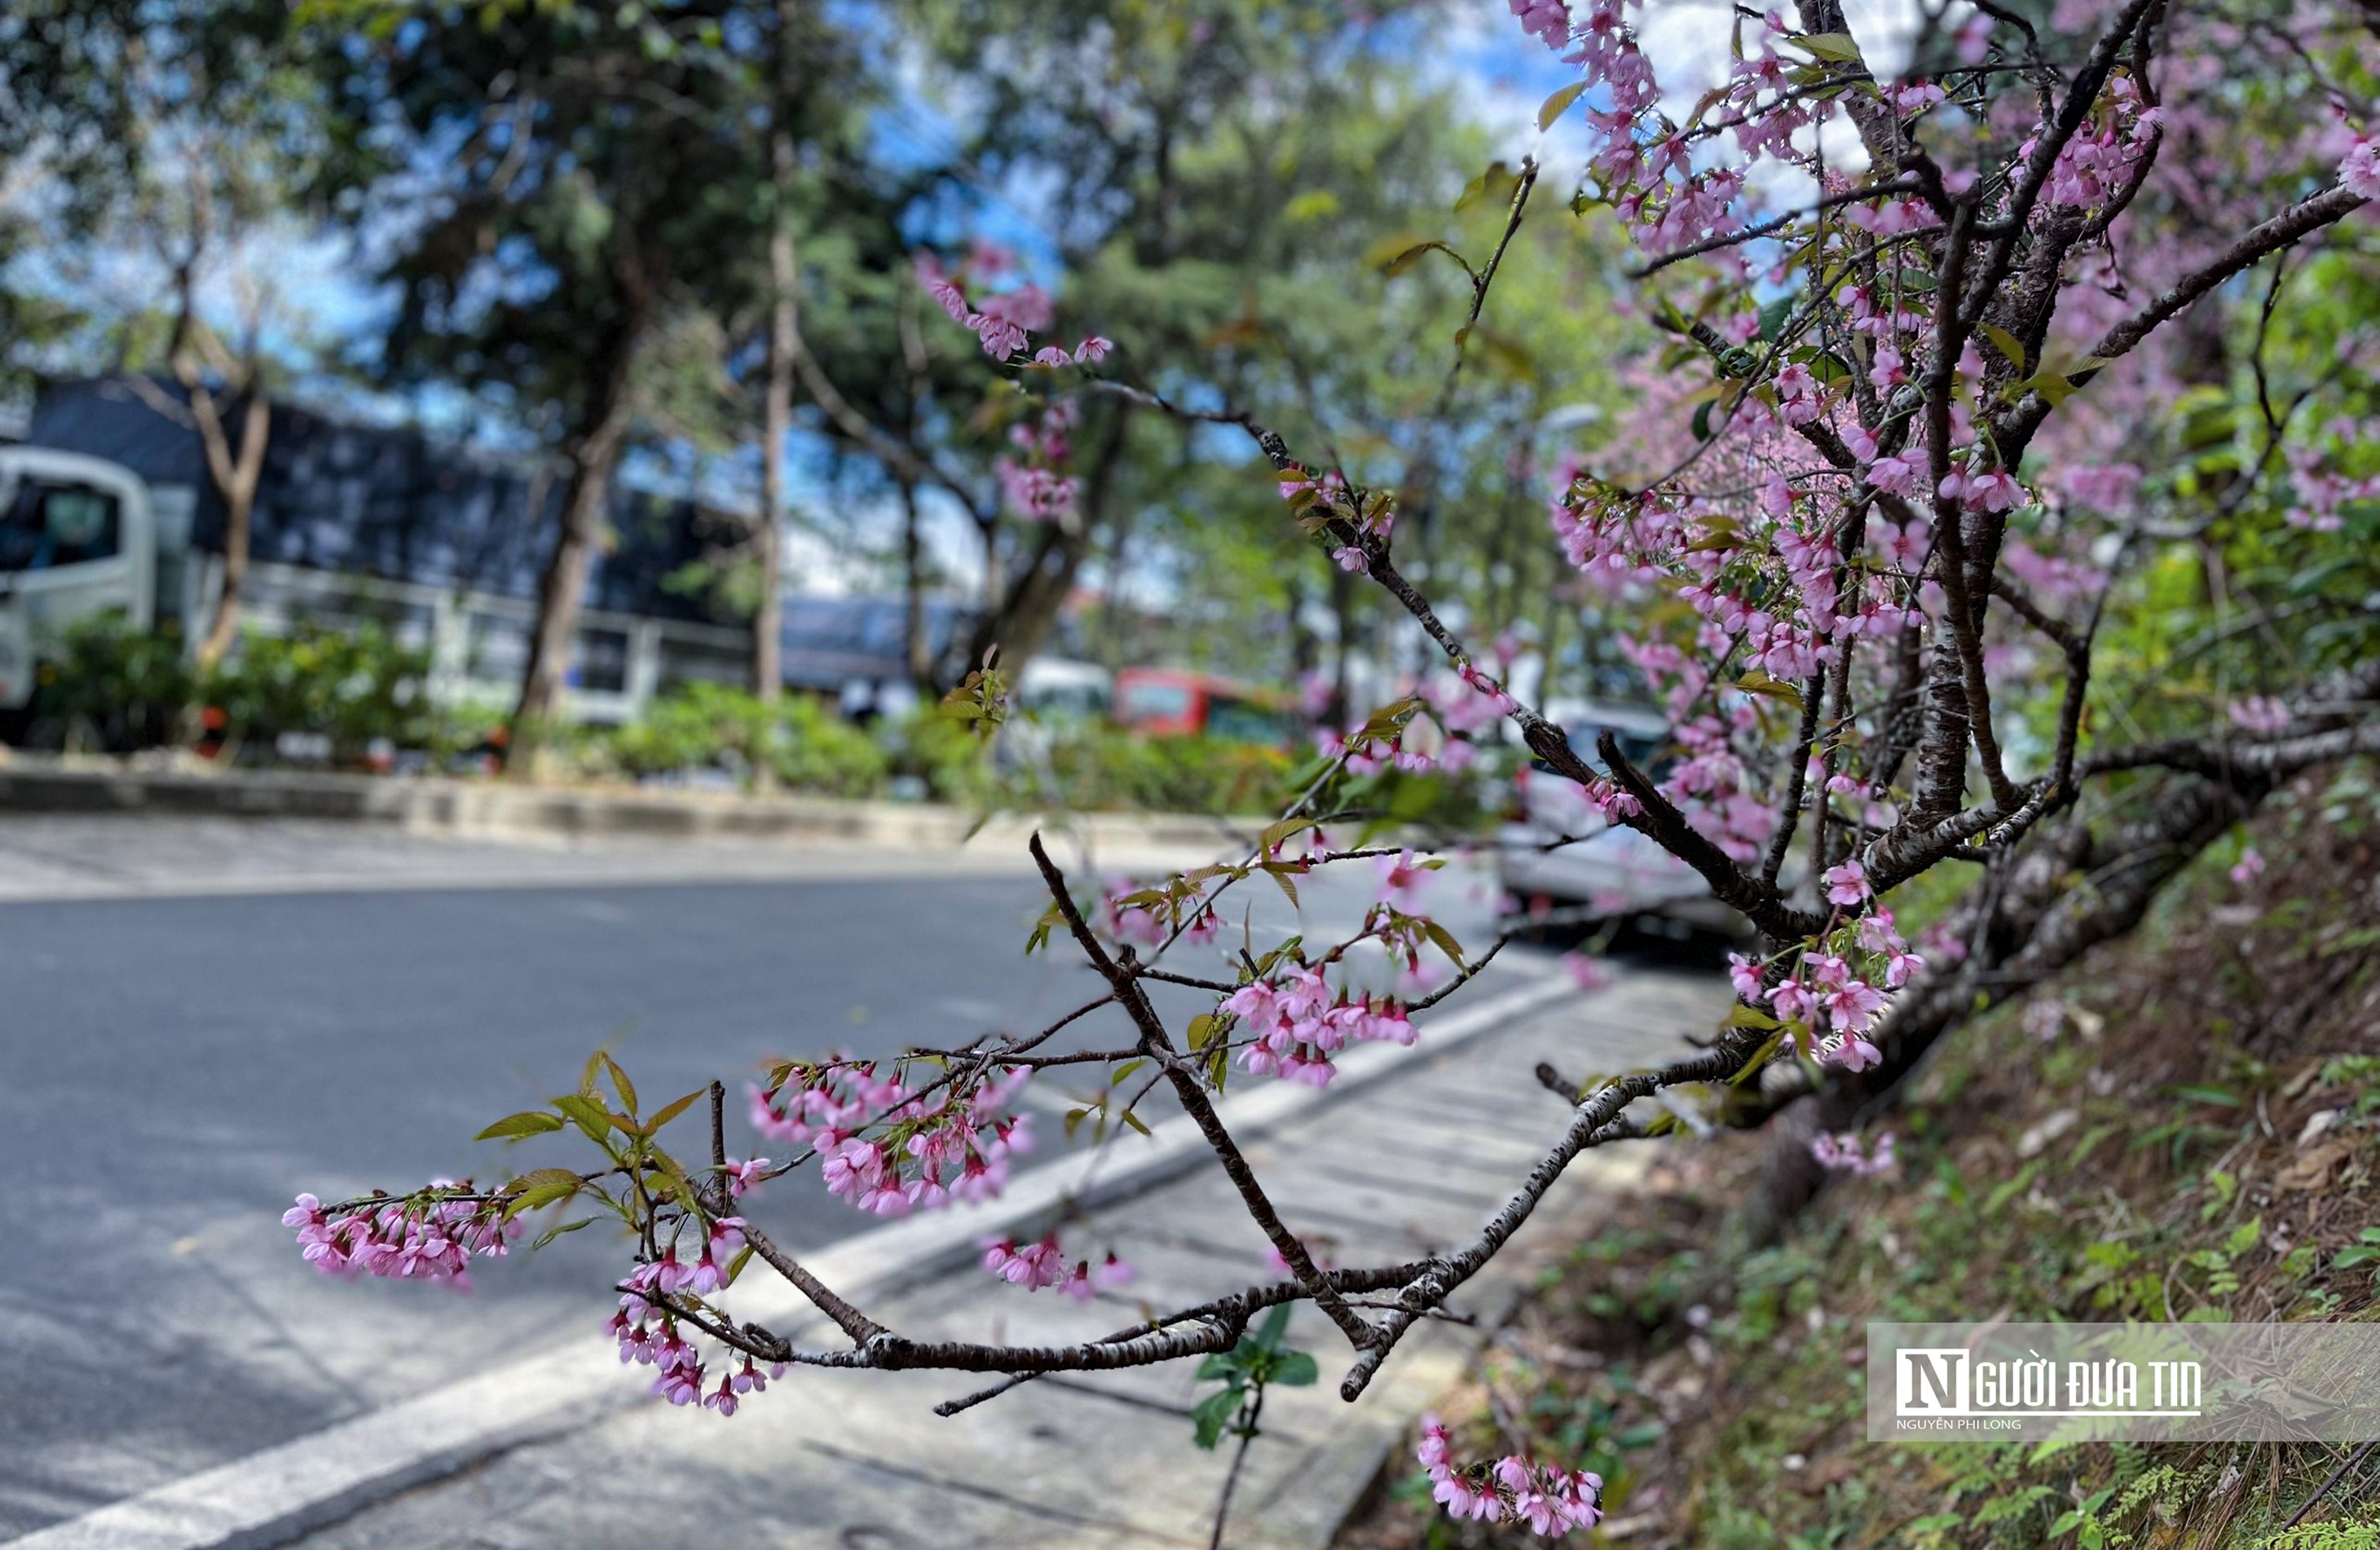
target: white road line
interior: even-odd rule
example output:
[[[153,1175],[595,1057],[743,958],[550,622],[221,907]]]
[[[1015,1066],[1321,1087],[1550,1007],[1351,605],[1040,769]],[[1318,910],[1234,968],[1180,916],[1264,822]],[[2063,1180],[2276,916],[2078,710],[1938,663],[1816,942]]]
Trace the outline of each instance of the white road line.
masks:
[[[7,1550],[264,1550],[415,1483],[446,1474],[529,1438],[560,1433],[645,1399],[642,1373],[624,1374],[608,1344],[591,1336],[149,1491],[9,1542]],[[1186,1115],[1157,1124],[1150,1138],[1099,1169],[1087,1191],[1079,1186],[1091,1159],[1078,1155],[1026,1172],[993,1205],[915,1217],[856,1235],[805,1259],[821,1279],[862,1302],[934,1274],[972,1254],[978,1239],[1028,1222],[1072,1193],[1087,1205],[1128,1197],[1188,1169],[1208,1155],[1204,1141]],[[1370,1046],[1343,1055],[1338,1078],[1322,1092],[1279,1081],[1244,1090],[1222,1106],[1236,1135],[1253,1137],[1576,992],[1560,973],[1548,973],[1493,999],[1427,1020],[1415,1047]],[[808,1308],[789,1285],[772,1279],[735,1297],[736,1314],[793,1332]]]

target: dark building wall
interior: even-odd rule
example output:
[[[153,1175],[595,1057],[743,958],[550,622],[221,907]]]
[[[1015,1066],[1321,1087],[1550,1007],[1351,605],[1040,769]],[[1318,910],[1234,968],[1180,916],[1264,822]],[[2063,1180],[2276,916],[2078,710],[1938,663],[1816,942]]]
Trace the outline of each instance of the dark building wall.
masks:
[[[530,599],[554,534],[563,478],[440,448],[419,431],[350,424],[296,406],[276,406],[250,533],[256,560]],[[209,480],[199,434],[120,379],[93,379],[43,384],[28,428],[28,442],[108,459],[156,484],[190,486],[199,491],[193,542],[211,552],[221,550],[225,511]],[[614,485],[609,515],[613,542],[596,561],[585,601],[590,607],[649,617],[727,624],[741,621],[714,599],[668,584],[671,578],[708,554],[735,543],[743,522],[735,515]],[[178,385],[152,382],[150,394],[178,404],[186,400]]]

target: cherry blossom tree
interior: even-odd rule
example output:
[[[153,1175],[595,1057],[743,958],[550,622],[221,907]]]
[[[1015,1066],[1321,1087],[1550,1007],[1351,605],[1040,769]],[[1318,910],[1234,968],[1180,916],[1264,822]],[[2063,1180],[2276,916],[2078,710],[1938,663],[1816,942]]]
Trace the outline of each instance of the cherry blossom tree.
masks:
[[[1871,56],[1834,0],[1732,17],[1724,79],[1675,91],[1658,78],[1634,0],[1512,0],[1523,33],[1579,69],[1543,118],[1584,117],[1594,150],[1571,212],[1621,224],[1637,246],[1642,311],[1673,338],[1623,436],[1562,470],[1548,506],[1553,542],[1631,629],[1614,641],[1670,715],[1675,757],[1648,769],[1607,735],[1589,749],[1509,692],[1493,650],[1451,627],[1398,564],[1399,499],[1234,409],[1154,393],[1099,338],[1045,340],[1047,298],[990,276],[920,267],[919,281],[1034,404],[1010,476],[1023,502],[1071,499],[1066,428],[1089,395],[1243,432],[1276,476],[1287,521],[1399,605],[1443,658],[1446,675],[1328,743],[1275,822],[1237,856],[1148,884],[1087,893],[1033,842],[1051,902],[1032,945],[1081,955],[1101,992],[1049,1026],[872,1062],[830,1058],[778,1064],[747,1095],[769,1158],[730,1155],[723,1085],[708,1088],[709,1156],[665,1149],[662,1132],[705,1093],[643,1112],[627,1074],[599,1056],[577,1091],[485,1134],[582,1133],[596,1164],[295,1209],[307,1257],[334,1272],[461,1279],[472,1257],[505,1253],[532,1211],[627,1229],[612,1332],[670,1399],[729,1412],[793,1366],[944,1370],[994,1380],[941,1407],[954,1413],[1044,1374],[1223,1358],[1248,1428],[1267,1381],[1296,1381],[1270,1312],[1311,1302],[1342,1344],[1340,1395],[1356,1400],[1407,1336],[1491,1262],[1584,1151],[1675,1130],[1678,1105],[1742,1127],[1787,1115],[1755,1223],[1780,1218],[1830,1166],[1888,1174],[1891,1143],[1858,1134],[1900,1078],[1976,1007],[2014,997],[2140,918],[2161,885],[2299,770],[2380,746],[2380,660],[2366,626],[2342,628],[2237,699],[2144,710],[2104,693],[2105,636],[2131,629],[2144,556],[2223,537],[2345,564],[2379,485],[2366,455],[2368,328],[2283,362],[2289,276],[2362,249],[2380,181],[2370,117],[2375,44],[2364,12],[2252,0],[2064,0],[2046,25],[1991,1],[1924,14],[1903,57]],[[1413,884],[1440,859],[1366,829],[1362,783],[1381,769],[1457,763],[1505,727],[1578,795],[1582,829],[1628,827],[1679,860],[1748,925],[1731,1011],[1694,1055],[1651,1071],[1536,1073],[1571,1107],[1561,1132],[1469,1240],[1408,1263],[1327,1266],[1284,1221],[1215,1100],[1246,1082],[1328,1084],[1351,1047],[1428,1038],[1415,1014],[1461,990],[1489,963],[1422,912]],[[1279,1262],[1275,1278],[1068,1343],[1030,1346],[911,1338],[846,1301],[739,1212],[738,1198],[807,1167],[860,1212],[885,1217],[996,1195],[1030,1137],[1017,1091],[1048,1070],[1103,1067],[1118,1135],[1160,1086],[1194,1122]],[[1465,1464],[1433,1424],[1419,1456],[1449,1511],[1556,1533],[1597,1521],[1600,1483],[1524,1457]],[[1375,869],[1378,902],[1343,941],[1254,940],[1233,893],[1350,866]],[[986,1290],[1087,1292],[1129,1273],[1100,1246],[1051,1236],[985,1245]],[[757,1264],[794,1284],[844,1337],[810,1348],[734,1315],[734,1283]],[[1501,243],[1460,263],[1478,324],[1513,234],[1544,214],[1546,176],[1533,164],[1511,179]],[[2228,406],[2223,457],[2173,453],[2173,413],[2211,394]],[[955,696],[962,715],[996,721],[1002,685],[988,667]],[[1206,1010],[1177,1026],[1151,999],[1159,985],[1198,993]],[[1936,918],[1914,943],[1895,908],[1924,893]],[[1058,1035],[1103,1017],[1122,1034],[1084,1047]]]

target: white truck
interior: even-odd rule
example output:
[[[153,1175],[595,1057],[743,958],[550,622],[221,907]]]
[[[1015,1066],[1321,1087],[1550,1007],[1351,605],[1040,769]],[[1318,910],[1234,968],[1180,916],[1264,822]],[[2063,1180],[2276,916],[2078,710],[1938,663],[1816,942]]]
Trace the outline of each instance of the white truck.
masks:
[[[191,503],[186,491],[169,504],[162,538],[158,506],[144,480],[117,465],[75,454],[28,446],[0,446],[0,721],[24,710],[37,683],[37,657],[66,627],[87,616],[115,610],[139,627],[188,612],[194,575],[188,562]]]
[[[0,443],[0,738],[20,734],[38,680],[39,660],[77,620],[113,610],[137,628],[179,619],[193,640],[212,616],[220,584],[220,559],[193,542],[199,491],[187,484],[156,485],[115,462],[52,447]],[[426,649],[431,659],[430,693],[442,703],[504,706],[515,690],[535,613],[530,599],[448,585],[258,559],[249,568],[243,597],[243,624],[277,634],[303,618],[338,628],[372,620],[402,645]],[[638,714],[664,684],[695,676],[734,681],[748,665],[748,632],[739,627],[630,614],[591,607],[583,612],[566,704],[575,719],[617,722]]]

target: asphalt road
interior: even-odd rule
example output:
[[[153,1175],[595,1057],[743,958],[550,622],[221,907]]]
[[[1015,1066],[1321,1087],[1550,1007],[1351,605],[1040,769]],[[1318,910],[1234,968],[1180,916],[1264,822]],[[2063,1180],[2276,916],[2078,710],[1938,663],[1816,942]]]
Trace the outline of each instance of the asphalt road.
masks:
[[[1091,972],[1063,952],[1026,961],[1019,951],[1044,898],[1022,875],[881,879],[376,891],[51,901],[0,904],[0,1114],[10,1166],[0,1203],[0,1540],[319,1428],[561,1338],[598,1338],[622,1246],[601,1228],[565,1238],[540,1255],[485,1266],[469,1299],[420,1284],[327,1282],[300,1262],[276,1217],[301,1188],[324,1196],[576,1158],[559,1136],[512,1153],[468,1138],[489,1120],[570,1089],[589,1050],[607,1043],[656,1102],[769,1058],[841,1048],[869,1054],[1038,1023],[1092,994]],[[798,1242],[823,1242],[868,1224],[803,1177],[766,1190],[754,1214]],[[1310,913],[1359,911],[1368,877]],[[1038,1131],[1054,1143],[1062,1096],[1041,1096]],[[763,1149],[737,1120],[731,1147]]]

